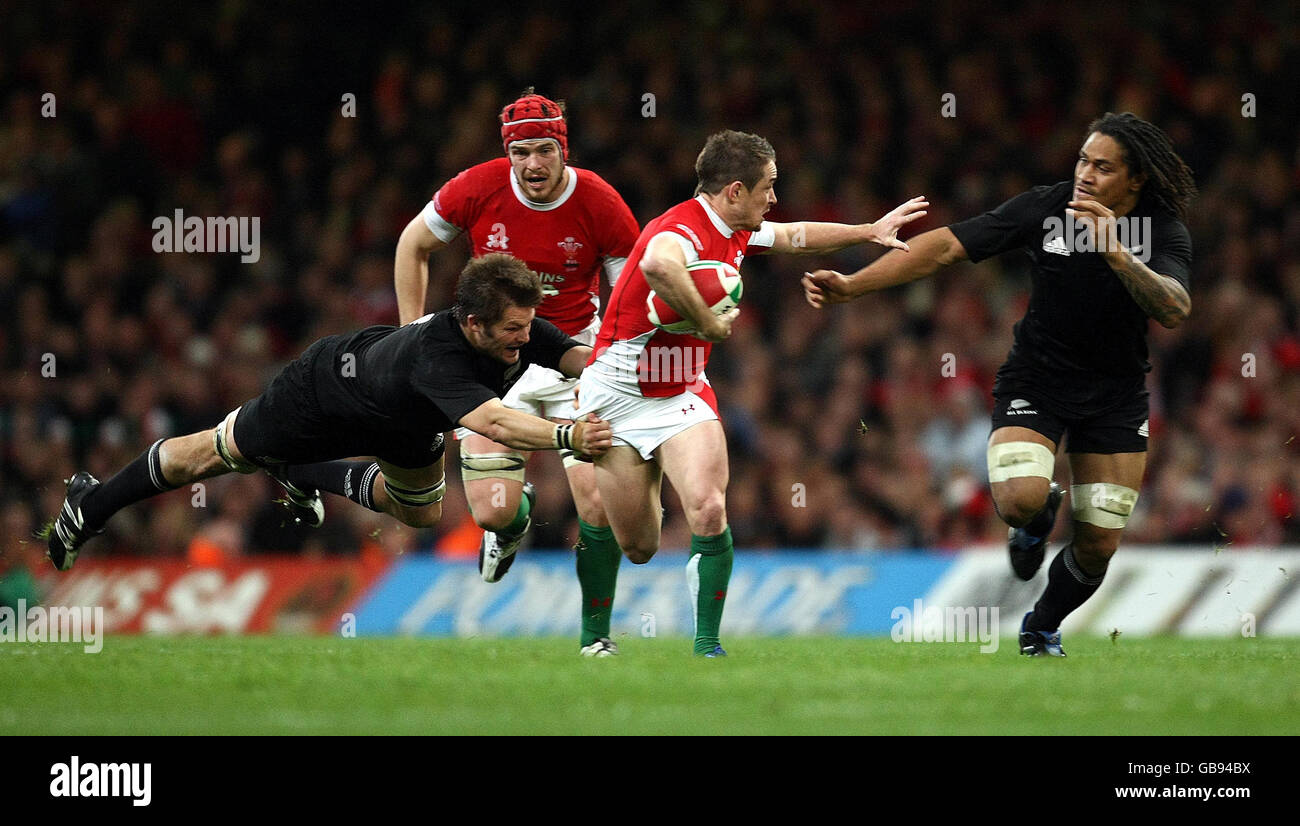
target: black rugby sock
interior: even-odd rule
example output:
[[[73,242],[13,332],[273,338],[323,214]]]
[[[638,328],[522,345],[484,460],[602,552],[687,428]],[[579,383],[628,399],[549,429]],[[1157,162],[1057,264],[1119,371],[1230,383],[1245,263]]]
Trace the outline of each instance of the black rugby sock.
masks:
[[[315,489],[343,496],[373,511],[380,512],[374,503],[373,484],[379,472],[379,463],[371,461],[332,461],[319,463],[288,466],[286,474],[291,483],[305,490]]]
[[[92,530],[99,530],[118,510],[163,492],[169,491],[179,487],[164,480],[161,467],[160,448],[164,440],[160,439],[111,478],[100,485],[85,497],[81,508],[85,526]]]
[[[1026,630],[1051,632],[1059,628],[1061,621],[1094,594],[1104,579],[1105,571],[1094,577],[1087,574],[1079,567],[1073,553],[1072,544],[1067,544],[1054,558],[1049,568],[1049,580],[1046,588],[1036,604],[1025,626]]]
[[[1044,506],[1022,529],[1028,536],[1041,539],[1051,532],[1055,519],[1055,512],[1048,508],[1045,499]]]

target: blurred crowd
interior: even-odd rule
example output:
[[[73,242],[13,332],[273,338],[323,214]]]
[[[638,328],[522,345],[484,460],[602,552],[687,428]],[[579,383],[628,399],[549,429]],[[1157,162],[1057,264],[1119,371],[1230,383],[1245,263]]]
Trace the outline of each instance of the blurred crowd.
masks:
[[[390,10],[224,2],[176,8],[159,2],[0,4],[0,566],[44,550],[29,537],[61,505],[64,477],[83,467],[103,480],[157,439],[212,427],[317,337],[398,319],[391,278],[397,236],[440,184],[465,167],[501,155],[496,112],[527,85],[568,104],[571,163],[599,172],[619,190],[642,224],[693,193],[693,161],[707,134],[723,127],[761,133],[775,145],[780,174],[773,220],[869,221],[916,193],[933,201],[923,231],[987,210],[1030,186],[1068,179],[1087,123],[1106,111],[1132,111],[1164,128],[1195,173],[1193,317],[1174,331],[1151,325],[1152,443],[1146,481],[1125,541],[1235,547],[1300,541],[1294,510],[1300,487],[1300,161],[1294,67],[1300,64],[1300,21],[1289,2],[1164,8],[1164,4],[1096,5],[1066,21],[1044,5],[958,3],[790,4],[756,0],[657,4],[603,3],[576,17],[490,11],[461,1]],[[805,305],[798,282],[805,268],[857,269],[880,252],[861,248],[822,258],[748,258],[742,319],[710,364],[730,441],[729,517],[738,548],[955,549],[1006,540],[988,495],[985,457],[992,379],[1027,303],[1027,261],[1014,253],[819,312]],[[188,556],[196,561],[272,551],[339,555],[381,550],[472,554],[479,543],[465,506],[452,447],[443,524],[420,532],[331,496],[323,529],[286,526],[268,477],[229,475],[150,500],[116,515],[93,552]],[[242,264],[237,253],[154,253],[154,219],[178,210],[196,216],[260,216],[260,260]],[[573,506],[556,456],[539,453],[528,471],[539,490],[532,546],[565,549],[577,538]],[[444,309],[468,250],[463,241],[433,256],[428,310]],[[677,499],[666,486],[665,549],[690,544]]]

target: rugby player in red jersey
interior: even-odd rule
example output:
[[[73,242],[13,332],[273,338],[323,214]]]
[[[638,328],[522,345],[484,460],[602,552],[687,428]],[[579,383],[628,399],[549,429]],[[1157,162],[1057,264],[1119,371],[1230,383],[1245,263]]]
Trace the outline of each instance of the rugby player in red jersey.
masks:
[[[593,344],[599,325],[599,277],[615,282],[639,232],[635,218],[618,193],[597,174],[568,164],[567,126],[562,105],[529,90],[501,111],[501,136],[506,156],[468,168],[444,184],[401,234],[396,254],[395,281],[401,324],[423,316],[428,280],[428,257],[465,233],[474,257],[500,252],[516,257],[541,276],[545,297],[536,314],[585,344]],[[508,570],[531,522],[532,486],[525,484],[525,465],[530,454],[498,443],[462,427],[457,431],[466,496],[476,523],[485,530],[479,558],[483,579],[497,582]],[[583,598],[580,650],[589,657],[617,654],[609,629],[620,554],[603,511],[591,464],[564,450],[562,458],[579,517],[577,567]],[[552,370],[533,364],[503,399],[506,406],[560,422],[573,419],[574,381]]]
[[[764,137],[726,130],[710,137],[696,162],[697,196],[670,209],[643,229],[614,290],[580,392],[579,415],[594,412],[613,426],[614,447],[596,461],[596,481],[615,539],[633,563],[646,563],[658,550],[661,526],[660,487],[665,474],[679,495],[693,537],[687,571],[695,619],[694,653],[710,657],[726,655],[719,642],[720,622],[732,566],[733,548],[724,505],[728,468],[725,438],[714,393],[703,372],[713,343],[726,340],[740,308],[715,318],[696,288],[686,267],[700,260],[724,261],[739,269],[747,255],[769,253],[828,253],[867,241],[906,250],[896,236],[900,228],[926,214],[927,200],[914,197],[874,224],[853,225],[815,222],[773,223],[763,219],[775,202],[777,170],[774,150]],[[652,289],[685,319],[695,322],[695,334],[672,334],[656,328],[647,317],[646,299]]]

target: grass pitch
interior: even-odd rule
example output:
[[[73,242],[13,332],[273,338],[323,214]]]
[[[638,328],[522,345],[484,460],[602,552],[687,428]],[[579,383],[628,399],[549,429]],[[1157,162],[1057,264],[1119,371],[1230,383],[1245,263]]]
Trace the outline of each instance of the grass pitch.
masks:
[[[320,637],[108,637],[100,654],[85,654],[79,644],[0,644],[0,735],[167,734],[329,734],[926,735],[1300,735],[1300,639],[1067,638],[1065,661],[1018,657],[1013,639],[1004,639],[997,653],[980,654],[977,645],[896,643],[888,639],[802,638],[724,640],[732,656],[721,661],[692,658],[684,638],[620,638],[621,657],[596,660],[580,658],[573,639],[324,638]]]

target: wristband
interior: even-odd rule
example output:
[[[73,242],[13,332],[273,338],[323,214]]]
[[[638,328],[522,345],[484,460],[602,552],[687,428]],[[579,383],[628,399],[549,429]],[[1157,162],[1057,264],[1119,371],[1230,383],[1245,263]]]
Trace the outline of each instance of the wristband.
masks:
[[[576,424],[570,423],[568,424],[556,425],[553,436],[555,448],[563,450],[573,450],[573,431]]]

